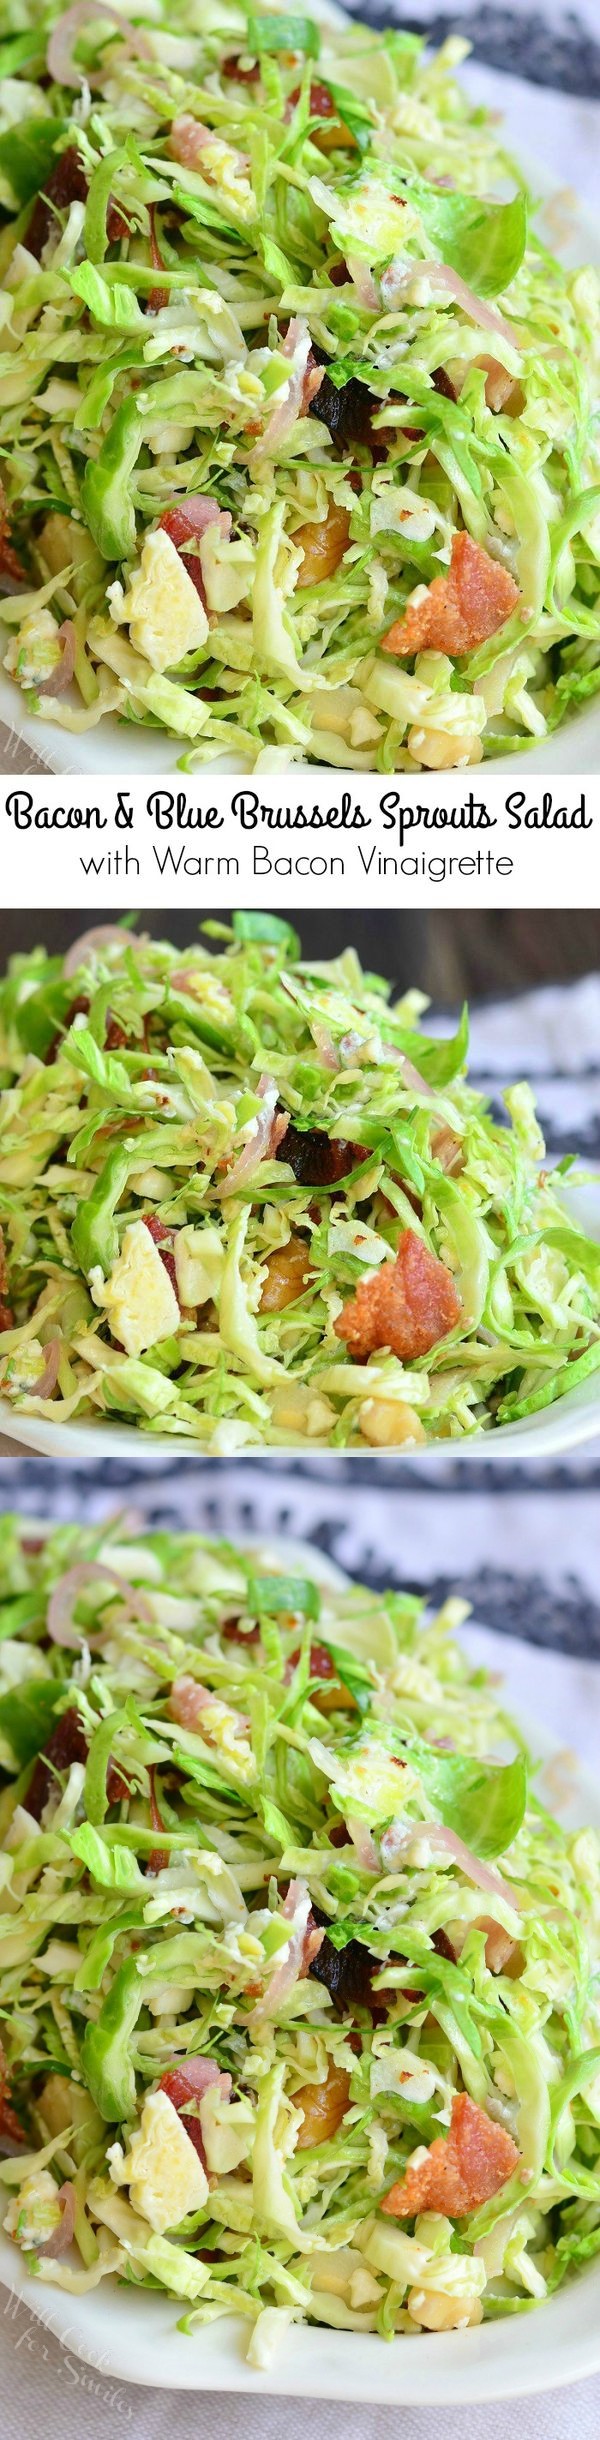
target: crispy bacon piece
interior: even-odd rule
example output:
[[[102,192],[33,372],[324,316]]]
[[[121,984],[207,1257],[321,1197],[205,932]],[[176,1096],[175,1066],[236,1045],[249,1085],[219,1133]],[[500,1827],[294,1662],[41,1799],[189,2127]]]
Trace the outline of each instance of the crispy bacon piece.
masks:
[[[50,1796],[57,1786],[57,1775],[68,1771],[73,1763],[87,1761],[88,1740],[83,1720],[76,1706],[70,1706],[59,1717],[33,1767],[33,1772],[25,1798],[26,1810],[39,1822]]]
[[[260,1629],[257,1625],[248,1631],[242,1632],[238,1618],[225,1621],[221,1628],[221,1636],[224,1641],[237,1643],[242,1651],[246,1645],[252,1648],[260,1642]]]
[[[0,2040],[0,2151],[7,2152],[21,2148],[26,2141],[24,2132],[11,2100],[8,2067],[3,2047]]]
[[[302,549],[303,557],[296,583],[299,588],[318,583],[325,580],[335,573],[343,558],[348,546],[350,531],[350,519],[347,511],[331,503],[326,517],[318,523],[301,527],[294,536],[295,547]]]
[[[455,404],[457,397],[457,392],[451,379],[443,367],[438,367],[432,377],[433,387],[437,394],[444,397]]]
[[[317,1129],[301,1130],[290,1120],[282,1146],[276,1155],[290,1165],[297,1182],[304,1186],[322,1187],[335,1184],[349,1172],[364,1155],[363,1148],[343,1139],[332,1139],[323,1131]]]
[[[200,2119],[192,2114],[186,2105],[199,2103],[203,2093],[216,2084],[221,2086],[225,2098],[231,2093],[232,2076],[222,2073],[213,2059],[195,2056],[163,2073],[159,2089],[165,2093],[181,2118],[181,2122],[205,2170],[207,2166]]]
[[[294,2097],[294,2108],[303,2110],[303,2121],[297,2137],[297,2149],[307,2148],[331,2140],[341,2124],[349,2104],[350,2080],[347,2071],[330,2064],[326,2080],[318,2085],[308,2085],[300,2089]]]
[[[382,640],[382,649],[393,655],[414,655],[425,649],[434,649],[453,657],[463,657],[498,631],[515,610],[520,599],[519,589],[509,573],[464,531],[453,538],[450,570],[447,575],[436,577],[421,596],[408,604],[403,619],[395,622]]]
[[[58,216],[67,210],[73,201],[87,201],[88,177],[76,145],[69,145],[59,156],[34,204],[31,218],[27,227],[24,240],[27,250],[39,260],[51,234],[56,233]]]
[[[350,1354],[361,1363],[378,1349],[389,1348],[399,1359],[410,1362],[430,1351],[458,1322],[462,1306],[451,1274],[415,1233],[408,1228],[401,1235],[396,1260],[383,1263],[377,1273],[360,1283],[354,1296],[346,1303],[334,1324],[335,1334],[346,1342]]]
[[[221,73],[225,78],[248,84],[252,84],[259,81],[260,71],[257,63],[244,68],[240,64],[240,55],[231,54],[221,63]]]
[[[128,1799],[131,1794],[130,1784],[112,1757],[109,1757],[106,1776],[106,1788],[107,1800],[109,1804],[115,1804]]]
[[[105,1037],[105,1048],[109,1051],[116,1051],[126,1046],[128,1039],[126,1031],[116,1019],[110,1018],[108,1024]]]
[[[159,521],[160,529],[165,531],[182,557],[184,566],[193,583],[205,609],[207,608],[206,596],[200,558],[197,551],[190,551],[189,544],[198,542],[211,524],[217,524],[221,535],[227,537],[231,530],[232,519],[229,512],[220,512],[218,502],[209,495],[193,494],[187,502],[178,502],[170,509],[164,512]]]
[[[407,2168],[406,2175],[390,2189],[381,2206],[383,2211],[392,2216],[412,2216],[430,2210],[454,2218],[463,2218],[495,2195],[512,2175],[519,2163],[520,2155],[512,2137],[464,2092],[453,2099],[449,2136],[436,2138],[421,2161]]]
[[[325,1714],[332,1710],[345,1709],[356,1709],[354,1698],[338,1677],[334,1661],[327,1647],[318,1642],[312,1642],[310,1649],[309,1666],[311,1679],[319,1680],[319,1688],[313,1692],[311,1699],[314,1705]],[[289,1657],[285,1673],[286,1679],[290,1680],[300,1657],[299,1645]]]
[[[176,1268],[173,1250],[174,1230],[160,1220],[156,1214],[143,1214],[144,1224],[158,1249],[162,1262],[177,1296],[178,1296]]]
[[[444,1929],[441,1927],[432,1934],[432,1946],[436,1954],[450,1962],[456,1963],[456,1950]]]
[[[131,232],[129,223],[120,206],[110,197],[107,211],[106,226],[107,237],[109,244],[118,243],[128,238]]]

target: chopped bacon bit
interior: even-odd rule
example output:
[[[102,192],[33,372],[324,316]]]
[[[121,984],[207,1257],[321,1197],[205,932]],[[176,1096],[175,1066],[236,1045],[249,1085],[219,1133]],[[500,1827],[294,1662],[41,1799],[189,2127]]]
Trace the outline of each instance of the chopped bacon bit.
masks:
[[[105,1037],[105,1048],[110,1051],[115,1051],[126,1046],[129,1039],[125,1030],[117,1020],[111,1018],[108,1024]]]
[[[452,1963],[456,1963],[456,1951],[443,1928],[439,1928],[432,1936],[432,1947],[437,1955]]]
[[[73,201],[86,201],[88,193],[88,177],[76,145],[70,145],[59,156],[34,204],[32,215],[26,230],[24,241],[28,251],[39,260],[51,234],[56,231],[58,215],[67,210]]]
[[[302,2149],[331,2140],[342,2123],[349,2104],[350,2090],[350,2079],[347,2071],[330,2064],[324,2083],[302,2087],[294,2096],[294,2107],[303,2111],[303,2121],[297,2137],[297,2149]]]
[[[217,502],[210,495],[192,494],[187,502],[178,502],[161,516],[159,523],[182,557],[184,566],[193,583],[205,610],[207,606],[206,596],[200,558],[197,549],[191,552],[189,544],[197,544],[210,524],[218,524],[220,533],[227,538],[231,530],[232,519],[230,512],[221,512]]]
[[[51,1794],[57,1790],[57,1775],[68,1770],[75,1761],[87,1761],[88,1740],[82,1717],[76,1706],[70,1706],[60,1715],[35,1763],[25,1799],[27,1811],[39,1822]]]
[[[454,1281],[449,1271],[410,1228],[402,1233],[395,1261],[384,1261],[377,1273],[360,1283],[354,1296],[346,1303],[334,1324],[335,1334],[345,1341],[352,1356],[360,1363],[380,1348],[390,1348],[399,1359],[411,1361],[426,1353],[457,1324],[462,1309]]]
[[[115,1804],[129,1799],[131,1792],[130,1784],[119,1767],[111,1756],[108,1761],[106,1779],[106,1791],[108,1804]]]
[[[187,2078],[183,2067],[164,2074],[160,2082],[160,2090],[165,2092],[180,2116],[185,2108],[185,2114],[181,2118],[181,2122],[205,2170],[207,2166],[201,2127],[199,2117],[195,2117],[185,2106],[195,2099],[194,2089]]]
[[[189,2105],[199,2103],[203,2093],[216,2084],[221,2086],[224,2097],[228,2097],[231,2090],[231,2076],[222,2073],[213,2059],[195,2056],[164,2073],[160,2080],[160,2090],[165,2093],[180,2117],[181,2123],[206,2171],[207,2166],[200,2119],[191,2113]]]
[[[245,1646],[255,1647],[260,1641],[260,1628],[256,1626],[246,1632],[241,1629],[239,1619],[233,1619],[225,1622],[221,1628],[221,1636],[224,1641],[238,1643],[242,1650]]]
[[[226,58],[221,64],[221,72],[224,77],[234,79],[239,82],[251,84],[259,80],[260,73],[258,64],[243,68],[240,64],[240,56],[234,54]]]
[[[175,1260],[173,1251],[174,1229],[163,1223],[156,1214],[143,1214],[144,1225],[158,1249],[164,1267],[179,1301]]]
[[[108,205],[106,223],[107,238],[109,243],[118,243],[128,238],[131,234],[130,225],[122,210],[111,197]]]
[[[391,2188],[380,2207],[391,2216],[413,2216],[429,2209],[452,2218],[463,2218],[495,2195],[517,2169],[520,2156],[512,2137],[464,2092],[453,2099],[450,2130],[447,2137],[438,2137],[428,2148],[426,2157],[413,2166],[409,2163],[405,2177]]]
[[[451,379],[443,367],[438,367],[432,376],[433,387],[437,394],[444,397],[455,404],[457,397],[457,392]]]
[[[347,511],[331,503],[325,518],[315,524],[303,525],[294,536],[295,547],[301,548],[303,556],[297,579],[297,587],[303,587],[324,581],[333,575],[343,559],[348,546],[350,531],[350,519]]]
[[[15,1319],[13,1309],[4,1299],[0,1297],[0,1334],[13,1328]]]
[[[404,618],[394,623],[382,641],[382,649],[394,655],[414,655],[425,649],[437,650],[452,657],[460,657],[472,651],[500,629],[515,609],[520,599],[519,590],[511,575],[464,531],[453,538],[450,570],[447,575],[435,577],[420,598],[408,603]]]
[[[325,1132],[316,1129],[300,1130],[291,1120],[288,1126],[282,1151],[279,1156],[291,1166],[297,1182],[302,1185],[319,1187],[333,1185],[346,1176],[356,1163],[365,1157],[363,1148],[343,1139],[331,1139]]]

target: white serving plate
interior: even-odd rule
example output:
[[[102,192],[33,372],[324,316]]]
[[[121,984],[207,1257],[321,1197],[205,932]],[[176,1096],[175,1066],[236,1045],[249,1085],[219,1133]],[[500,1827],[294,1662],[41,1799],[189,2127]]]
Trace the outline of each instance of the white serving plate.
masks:
[[[139,1463],[140,1469],[153,1470],[165,1461],[172,1464],[175,1459],[200,1461],[211,1455],[210,1447],[169,1433],[149,1433],[132,1424],[90,1419],[63,1424],[22,1414],[0,1396],[0,1435],[22,1448],[71,1466],[92,1465],[109,1458]],[[448,1462],[493,1460],[518,1462],[519,1458],[544,1459],[572,1450],[600,1434],[600,1368],[549,1408],[512,1424],[478,1432],[471,1437],[429,1442],[426,1454]],[[600,1242],[600,1174],[587,1185],[561,1194],[566,1211]],[[296,1453],[326,1462],[330,1453],[325,1444],[304,1442]],[[266,1460],[282,1453],[257,1442],[239,1454]],[[366,1445],[343,1455],[365,1459],[371,1454],[379,1467],[386,1452],[371,1453]],[[388,1452],[398,1464],[403,1451]],[[411,1461],[419,1463],[419,1450],[410,1452]]]
[[[0,723],[55,774],[91,775],[96,779],[137,777],[148,785],[158,776],[175,772],[183,745],[174,738],[162,734],[156,729],[108,717],[92,730],[77,737],[24,711],[19,690],[2,668],[0,656]],[[600,695],[594,704],[578,713],[550,738],[530,744],[521,739],[512,754],[484,765],[493,773],[515,777],[520,763],[525,763],[526,774],[595,776],[600,766]],[[563,213],[565,236],[560,246],[550,223],[546,233],[548,245],[570,264],[586,261],[600,265],[600,218],[569,194],[568,208]],[[522,161],[532,192],[549,204],[556,193],[556,182],[543,164],[529,155]],[[333,0],[315,0],[313,14],[326,26],[342,25],[346,12]],[[229,756],[202,765],[202,774],[239,774],[244,765]],[[498,77],[498,108],[501,117],[505,110],[503,79]],[[299,764],[296,769],[317,767]],[[330,766],[323,773],[331,779]]]
[[[590,2265],[554,2298],[521,2316],[463,2331],[384,2343],[374,2336],[292,2325],[268,2370],[258,2374],[247,2363],[248,2326],[232,2316],[205,2327],[186,2340],[175,2326],[182,2305],[107,2281],[85,2297],[71,2296],[32,2277],[16,2247],[0,2232],[0,2279],[70,2352],[110,2378],[173,2391],[243,2392],[253,2399],[262,2395],[312,2397],[373,2405],[437,2407],[484,2402],[548,2391],[600,2371],[600,2261]],[[258,1546],[265,1561],[269,1554],[310,1569],[317,1580],[344,1585],[346,1574],[311,1544],[264,1536]],[[562,1816],[571,1828],[589,1822],[600,1828],[600,1789],[589,1771],[582,1768]],[[539,1724],[524,1723],[531,1750],[544,1762],[555,1752],[554,1741]]]

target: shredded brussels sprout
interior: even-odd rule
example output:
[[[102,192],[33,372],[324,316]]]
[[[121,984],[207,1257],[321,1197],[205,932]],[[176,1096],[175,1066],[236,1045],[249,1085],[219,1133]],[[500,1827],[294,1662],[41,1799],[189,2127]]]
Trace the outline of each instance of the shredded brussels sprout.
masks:
[[[382,2335],[461,2327],[532,2308],[599,2249],[600,2057],[597,2002],[599,1854],[595,1832],[565,1833],[536,1795],[536,1770],[481,1669],[473,1669],[453,1639],[465,1607],[452,1600],[432,1619],[412,1597],[332,1584],[310,1549],[245,1551],[190,1534],[132,1533],[127,1521],[38,1531],[10,1514],[0,1524],[0,1827],[6,1911],[1,1924],[3,2223],[38,2279],[78,2293],[109,2275],[175,2298],[186,2333],[227,2311],[246,2319],[250,2361],[260,2368],[293,2319]]]
[[[78,735],[109,716],[169,733],[184,769],[206,761],[273,770],[299,760],[333,768],[386,771],[465,767],[547,736],[600,685],[600,465],[597,440],[599,293],[595,270],[562,268],[536,228],[536,206],[491,117],[471,102],[454,73],[468,46],[452,39],[433,57],[415,34],[244,8],[234,0],[179,0],[175,31],[167,0],[132,0],[131,16],[81,0],[76,16],[35,0],[5,0],[0,51],[0,559],[6,666],[33,714]]]
[[[90,931],[62,959],[39,952],[13,958],[0,992],[0,1393],[19,1413],[57,1421],[124,1418],[144,1432],[172,1434],[218,1454],[253,1446],[391,1448],[472,1434],[547,1408],[600,1365],[600,1247],[576,1224],[576,1188],[562,1200],[562,1172],[542,1168],[544,1146],[528,1084],[508,1085],[499,1119],[467,1081],[467,1011],[450,1039],[422,1031],[418,993],[394,1003],[379,977],[362,973],[353,949],[328,965],[303,961],[290,926],[273,914],[241,913],[209,928],[219,944],[180,951],[113,925]]]

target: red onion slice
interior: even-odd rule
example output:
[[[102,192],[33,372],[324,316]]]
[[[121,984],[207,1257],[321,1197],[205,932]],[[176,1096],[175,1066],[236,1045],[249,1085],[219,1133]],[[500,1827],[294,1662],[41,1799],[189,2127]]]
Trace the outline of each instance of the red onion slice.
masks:
[[[232,2078],[230,2074],[220,2070],[213,2057],[195,2055],[172,2059],[172,2070],[184,2076],[190,2088],[190,2096],[200,2097],[210,2088],[220,2085],[224,2096],[229,2095],[232,2085]]]
[[[253,2024],[275,2015],[306,1968],[304,1963],[306,1938],[311,1912],[310,1892],[304,1880],[291,1880],[282,1909],[283,1916],[291,1921],[292,1928],[286,1956],[270,1975],[264,1991],[253,2010]]]
[[[221,1200],[239,1192],[240,1185],[248,1182],[253,1176],[263,1160],[268,1157],[274,1158],[280,1144],[283,1140],[289,1123],[288,1114],[277,1113],[276,1107],[278,1088],[274,1079],[267,1074],[260,1076],[257,1090],[264,1106],[257,1118],[255,1129],[230,1169],[220,1189]]]
[[[124,948],[142,946],[143,935],[135,935],[115,923],[108,923],[90,928],[72,943],[65,957],[63,969],[65,977],[71,978],[85,961],[87,954],[116,942]]]
[[[279,393],[262,433],[255,442],[254,456],[274,455],[291,434],[304,406],[306,376],[311,352],[310,328],[304,318],[295,318],[290,323],[281,351],[284,357],[293,359],[291,372],[283,396]]]
[[[58,631],[58,639],[61,645],[61,659],[47,679],[40,683],[39,692],[47,696],[56,696],[66,690],[72,681],[74,673],[76,648],[76,635],[75,628],[71,620],[64,620]]]
[[[105,0],[75,0],[75,4],[60,17],[51,32],[47,46],[46,63],[49,77],[55,82],[65,87],[77,89],[87,82],[92,86],[102,82],[103,71],[95,71],[86,79],[83,70],[76,65],[73,54],[78,33],[86,25],[92,26],[100,20],[107,20],[113,29],[117,28],[128,54],[152,61],[153,53],[146,36],[136,29],[116,10],[105,4]]]
[[[146,1596],[108,1566],[94,1562],[80,1562],[65,1573],[54,1588],[50,1597],[47,1616],[47,1632],[51,1641],[66,1649],[79,1650],[84,1640],[83,1631],[73,1625],[73,1613],[79,1595],[87,1583],[100,1580],[110,1584],[116,1589],[131,1613],[146,1625],[153,1625],[153,1613]]]
[[[378,1851],[368,1826],[358,1818],[348,1816],[346,1824],[349,1837],[356,1851],[361,1869],[371,1872],[379,1872],[380,1867]]]
[[[55,2258],[66,2252],[73,2241],[77,2203],[75,2188],[71,2181],[66,2181],[59,2190],[58,2199],[61,2205],[61,2220],[48,2239],[37,2247],[37,2251],[45,2258]]]
[[[42,1399],[50,1399],[56,1385],[60,1361],[62,1343],[60,1337],[53,1337],[48,1342],[45,1351],[45,1362],[43,1371],[29,1389],[28,1395]]]
[[[382,298],[387,311],[393,311],[405,298],[407,290],[416,277],[426,277],[434,291],[449,293],[469,318],[482,328],[501,335],[515,348],[519,348],[520,343],[513,329],[496,309],[479,298],[451,267],[434,259],[417,262],[402,258],[401,263],[392,263],[383,274],[381,282]]]
[[[359,301],[362,307],[369,311],[380,312],[380,297],[372,273],[363,258],[348,254],[347,267],[350,279],[355,287]]]
[[[409,1825],[405,1821],[392,1824],[381,1841],[381,1856],[386,1869],[393,1870],[415,1838],[423,1835],[432,1847],[442,1848],[448,1852],[467,1878],[476,1886],[519,1911],[521,1902],[514,1888],[473,1853],[452,1829],[436,1821],[427,1820]]]
[[[328,1028],[319,1018],[310,1021],[310,1031],[316,1048],[323,1066],[333,1073],[338,1073],[341,1061]],[[340,1043],[340,1052],[343,1056],[343,1043]]]

